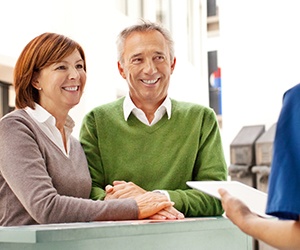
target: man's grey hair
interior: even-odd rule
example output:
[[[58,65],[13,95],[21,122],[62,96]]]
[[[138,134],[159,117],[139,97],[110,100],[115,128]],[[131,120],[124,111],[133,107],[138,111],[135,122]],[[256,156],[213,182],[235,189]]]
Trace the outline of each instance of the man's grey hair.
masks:
[[[155,30],[161,33],[164,37],[165,38],[169,48],[171,63],[173,60],[175,55],[174,46],[174,42],[171,35],[169,31],[161,25],[157,23],[152,22],[143,20],[140,20],[140,23],[138,24],[133,25],[126,28],[120,32],[117,38],[117,58],[120,63],[123,64],[124,60],[123,56],[124,52],[124,46],[126,38],[134,32],[144,32],[153,31]]]

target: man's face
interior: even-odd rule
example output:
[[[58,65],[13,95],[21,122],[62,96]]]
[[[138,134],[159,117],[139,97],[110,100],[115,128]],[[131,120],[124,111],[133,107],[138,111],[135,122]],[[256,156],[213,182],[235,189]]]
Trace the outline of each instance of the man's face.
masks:
[[[169,49],[166,40],[160,32],[156,31],[152,31],[148,32],[135,32],[128,37],[125,41],[123,59],[123,63],[118,62],[119,71],[123,78],[126,79],[128,84],[131,98],[137,107],[139,107],[146,104],[146,103],[154,105],[157,107],[161,104],[167,95],[169,86],[170,77],[173,72],[176,60],[175,59],[171,62]]]

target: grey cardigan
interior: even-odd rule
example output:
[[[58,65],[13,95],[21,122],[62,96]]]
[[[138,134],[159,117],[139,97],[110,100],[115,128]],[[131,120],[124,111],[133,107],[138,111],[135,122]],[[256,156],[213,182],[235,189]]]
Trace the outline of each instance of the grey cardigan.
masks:
[[[122,220],[137,219],[138,215],[138,208],[136,202],[132,199],[128,199],[104,201],[94,201],[89,199],[91,188],[91,180],[85,155],[78,140],[71,136],[69,158],[65,156],[61,150],[48,138],[27,113],[23,110],[15,110],[1,119],[0,124],[0,226],[11,226],[35,224],[61,223],[74,222],[86,222],[95,220],[97,218],[100,220]]]

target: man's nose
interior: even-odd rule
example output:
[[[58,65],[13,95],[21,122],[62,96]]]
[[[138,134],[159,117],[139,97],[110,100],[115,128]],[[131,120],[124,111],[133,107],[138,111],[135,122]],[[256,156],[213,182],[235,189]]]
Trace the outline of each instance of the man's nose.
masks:
[[[154,60],[149,60],[151,59],[147,60],[146,59],[144,66],[144,71],[145,73],[150,75],[156,73],[157,69],[156,64],[152,61]]]

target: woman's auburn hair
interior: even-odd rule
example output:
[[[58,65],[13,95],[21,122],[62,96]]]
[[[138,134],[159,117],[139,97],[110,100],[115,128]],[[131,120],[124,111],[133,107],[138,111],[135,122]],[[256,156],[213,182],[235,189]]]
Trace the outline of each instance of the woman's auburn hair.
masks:
[[[15,65],[13,83],[15,90],[16,97],[15,102],[16,109],[21,109],[27,107],[34,109],[34,102],[39,103],[39,92],[32,84],[38,74],[42,69],[60,61],[71,54],[77,49],[79,52],[84,62],[84,69],[86,72],[86,63],[84,50],[77,42],[61,34],[51,33],[47,32],[40,35],[31,40],[25,47],[21,53]]]

